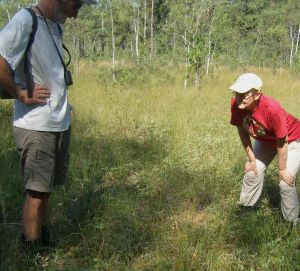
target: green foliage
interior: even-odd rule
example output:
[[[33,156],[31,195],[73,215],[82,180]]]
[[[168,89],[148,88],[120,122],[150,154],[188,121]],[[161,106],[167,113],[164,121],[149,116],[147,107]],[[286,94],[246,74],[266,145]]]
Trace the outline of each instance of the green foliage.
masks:
[[[18,0],[14,1],[6,0],[1,0],[0,3],[0,28],[1,28],[11,19],[15,12],[19,10],[20,8],[28,6],[32,6],[35,2],[36,1],[26,0]]]
[[[192,63],[192,67],[196,70],[197,69],[203,65],[205,61],[205,57],[207,54],[207,50],[205,40],[202,36],[197,36],[195,40],[193,41],[195,45],[195,46],[191,48],[189,56],[190,60],[189,58],[190,63]]]
[[[212,63],[234,66],[253,65],[277,67],[283,67],[290,66],[293,70],[297,70],[299,17],[299,1],[295,0],[275,1],[266,0],[236,1],[207,0],[203,1],[193,0],[178,1],[172,0],[164,0],[154,1],[153,14],[153,30],[154,38],[151,43],[151,29],[152,0],[118,0],[112,1],[102,0],[96,5],[84,6],[76,20],[68,20],[65,27],[65,42],[70,47],[76,61],[80,58],[98,58],[110,60],[112,52],[112,35],[114,35],[117,59],[129,58],[136,60],[136,46],[139,47],[140,59],[149,61],[151,48],[153,42],[151,61],[153,62],[155,57],[159,59],[168,57],[169,61],[181,62],[186,61],[187,44],[191,48],[189,56],[191,69],[198,73],[208,60]],[[0,5],[0,27],[4,25],[15,12],[22,7],[34,4],[35,1],[24,0],[12,1],[1,0]],[[114,33],[112,33],[111,20],[110,5],[112,9],[112,15],[114,23]],[[138,34],[135,27],[138,20]]]

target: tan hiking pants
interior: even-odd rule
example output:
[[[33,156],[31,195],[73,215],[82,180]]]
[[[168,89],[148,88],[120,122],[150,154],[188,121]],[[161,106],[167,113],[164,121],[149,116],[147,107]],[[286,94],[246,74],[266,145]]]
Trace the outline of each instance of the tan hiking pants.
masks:
[[[262,193],[264,180],[265,171],[268,166],[277,154],[277,150],[269,147],[261,141],[255,140],[254,147],[254,152],[256,159],[256,164],[257,168],[258,176],[255,176],[254,172],[250,171],[245,174],[243,179],[242,190],[240,196],[240,204],[244,206],[252,206],[256,204],[260,197]],[[280,180],[279,184],[281,200],[281,208],[283,216],[286,220],[292,222],[296,222],[298,218],[299,212],[299,202],[297,193],[295,185],[292,187],[282,180]],[[292,142],[288,146],[288,154],[287,167],[292,175],[296,176],[300,166],[300,140]]]

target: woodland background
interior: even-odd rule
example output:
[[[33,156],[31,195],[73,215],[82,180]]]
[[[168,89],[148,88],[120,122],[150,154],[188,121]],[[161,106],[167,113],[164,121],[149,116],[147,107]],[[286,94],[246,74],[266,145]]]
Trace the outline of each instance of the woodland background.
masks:
[[[82,9],[78,20],[68,20],[65,29],[65,42],[70,48],[78,70],[79,59],[84,58],[110,61],[113,80],[117,80],[123,61],[138,65],[148,65],[153,62],[168,63],[179,63],[185,65],[185,87],[192,84],[201,85],[201,79],[213,71],[214,65],[224,65],[232,67],[253,65],[261,67],[300,69],[300,64],[298,51],[300,34],[300,2],[296,0],[133,0],[99,0],[97,5],[86,6]],[[19,7],[34,5],[37,1],[15,0],[0,0],[0,26],[4,25]]]

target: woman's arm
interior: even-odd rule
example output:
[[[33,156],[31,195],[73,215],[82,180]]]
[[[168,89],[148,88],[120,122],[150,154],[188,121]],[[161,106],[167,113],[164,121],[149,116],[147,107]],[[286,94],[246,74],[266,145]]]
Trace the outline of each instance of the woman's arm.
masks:
[[[293,186],[294,184],[294,178],[288,170],[287,167],[288,145],[288,144],[287,137],[285,137],[277,139],[277,144],[278,164],[278,168],[279,176],[280,180],[281,180],[285,181],[288,185]]]
[[[238,126],[237,128],[241,142],[245,150],[249,160],[245,165],[244,173],[246,173],[249,171],[253,171],[257,176],[256,159],[253,151],[252,144],[252,143],[249,135],[242,126]]]

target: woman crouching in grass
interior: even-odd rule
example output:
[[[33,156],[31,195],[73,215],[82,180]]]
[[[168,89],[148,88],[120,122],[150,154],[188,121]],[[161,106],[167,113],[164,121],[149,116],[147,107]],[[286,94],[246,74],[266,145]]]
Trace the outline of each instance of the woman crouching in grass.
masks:
[[[265,171],[268,166],[277,154],[278,156],[278,166],[279,184],[281,200],[281,209],[285,220],[292,222],[297,225],[299,210],[299,204],[298,197],[295,185],[295,178],[300,166],[300,121],[290,114],[286,112],[276,100],[262,94],[262,80],[255,74],[251,73],[247,73],[240,76],[233,85],[229,86],[229,90],[233,91],[234,96],[231,102],[231,124],[237,127],[240,139],[248,157],[244,170],[244,175],[240,197],[240,205],[246,207],[254,207],[257,203],[262,193]],[[255,139],[252,147],[250,136]]]

